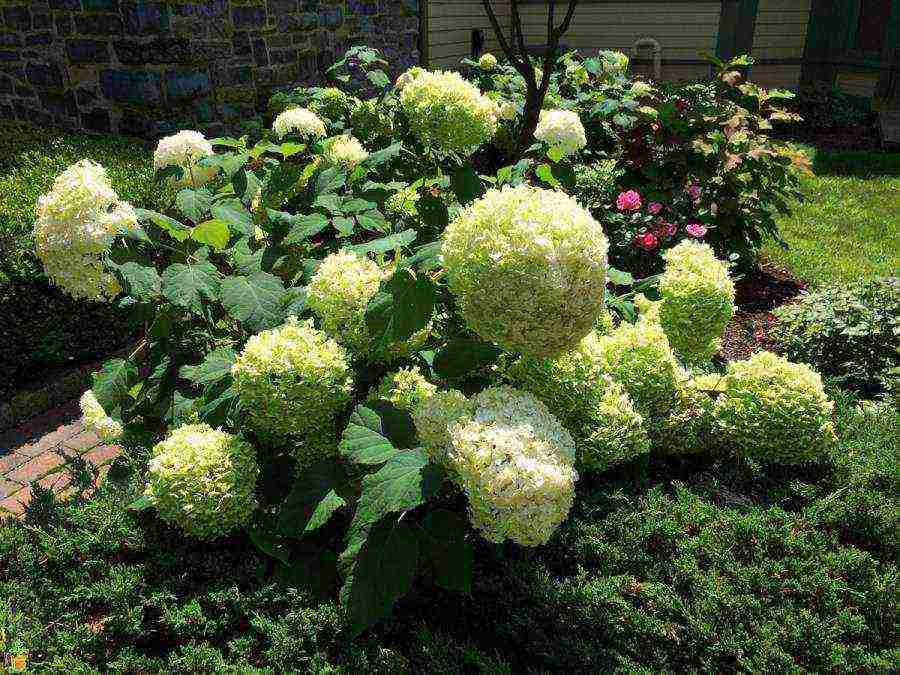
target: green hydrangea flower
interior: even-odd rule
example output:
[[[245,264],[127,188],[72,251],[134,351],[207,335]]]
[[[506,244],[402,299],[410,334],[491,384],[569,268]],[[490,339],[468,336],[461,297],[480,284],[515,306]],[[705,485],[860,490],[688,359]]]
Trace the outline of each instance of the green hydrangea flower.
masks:
[[[438,464],[445,464],[450,446],[449,426],[454,423],[472,414],[474,410],[474,404],[459,390],[437,391],[422,401],[413,411],[413,418],[419,439],[429,456]]]
[[[836,440],[832,418],[834,405],[825,394],[820,376],[804,364],[796,364],[769,352],[760,352],[745,361],[729,363],[724,381],[723,394],[717,401],[715,411],[718,428],[737,453],[760,460],[789,464],[815,459],[827,451]]]
[[[666,266],[660,282],[659,320],[676,354],[687,364],[707,363],[720,347],[722,335],[734,312],[735,287],[729,276],[726,263],[717,259],[713,251],[707,244],[686,240],[666,252],[665,256]]]
[[[375,99],[368,99],[358,103],[350,115],[350,125],[353,131],[353,135],[361,140],[366,147],[373,149],[384,147],[390,143],[394,133],[393,116],[384,109],[384,104]]]
[[[155,446],[148,468],[148,485],[145,491],[163,520],[176,524],[189,534],[204,540],[214,539],[246,524],[255,508],[254,492],[259,473],[259,469],[253,448],[242,438],[212,428],[206,424],[193,424],[176,428],[166,439]]]
[[[608,243],[599,223],[567,194],[523,185],[491,191],[462,211],[446,229],[442,251],[451,289],[458,301],[462,315],[471,329],[483,338],[507,349],[538,357],[552,356],[573,348],[587,334],[604,311]]]
[[[400,92],[400,102],[412,130],[425,145],[444,152],[462,152],[470,150],[491,139],[498,129],[498,105],[455,72],[431,72],[425,71],[405,81]]]
[[[321,116],[325,117],[333,123],[346,120],[358,102],[354,97],[334,87],[330,87],[322,90],[316,94],[310,102],[309,109]]]
[[[317,449],[315,454],[326,451],[333,446],[335,420],[350,400],[352,389],[351,371],[346,352],[339,344],[308,322],[300,323],[292,316],[284,326],[252,336],[231,369],[243,412],[250,427],[261,437],[304,437],[315,440],[303,446]],[[317,457],[297,457],[303,465]]]
[[[369,401],[385,401],[412,414],[422,403],[436,393],[437,387],[425,379],[419,368],[414,366],[410,368],[402,368],[395,372],[387,374],[369,396]]]

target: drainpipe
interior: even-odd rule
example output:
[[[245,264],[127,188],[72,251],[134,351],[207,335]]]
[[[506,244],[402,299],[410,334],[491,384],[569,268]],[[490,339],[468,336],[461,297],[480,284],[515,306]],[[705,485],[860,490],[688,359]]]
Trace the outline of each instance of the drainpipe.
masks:
[[[659,42],[655,39],[651,37],[642,37],[635,41],[632,46],[632,58],[637,58],[642,49],[651,49],[653,60],[653,69],[654,77],[657,81],[661,79],[661,56],[662,48]]]

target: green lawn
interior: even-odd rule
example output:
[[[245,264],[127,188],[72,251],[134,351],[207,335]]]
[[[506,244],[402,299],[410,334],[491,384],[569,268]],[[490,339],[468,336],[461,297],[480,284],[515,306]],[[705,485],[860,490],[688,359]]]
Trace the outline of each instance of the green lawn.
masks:
[[[789,267],[800,277],[816,286],[835,281],[849,282],[862,278],[897,274],[900,267],[900,154],[881,154],[861,152],[813,152],[813,168],[815,175],[803,179],[807,200],[797,206],[793,214],[781,220],[782,234],[791,247],[787,252],[773,243],[764,248],[765,256]]]

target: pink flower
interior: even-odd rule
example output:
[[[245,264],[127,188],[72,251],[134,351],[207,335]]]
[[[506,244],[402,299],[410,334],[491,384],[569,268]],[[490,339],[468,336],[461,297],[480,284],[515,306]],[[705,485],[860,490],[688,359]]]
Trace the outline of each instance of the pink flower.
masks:
[[[692,222],[687,225],[685,229],[690,235],[694,237],[699,238],[703,237],[707,232],[707,228],[699,222]]]
[[[658,215],[664,208],[662,204],[658,202],[650,202],[647,208],[650,214],[654,215]]]
[[[691,198],[695,201],[699,200],[701,193],[701,188],[697,183],[693,183],[687,188],[687,192]]]
[[[641,196],[636,190],[629,190],[620,194],[617,199],[616,204],[619,211],[636,211],[640,209],[642,205]]]
[[[677,226],[673,223],[669,222],[665,222],[664,225],[665,225],[666,235],[670,237],[675,235],[677,232]]]
[[[654,234],[649,232],[638,236],[638,245],[645,249],[649,251],[654,249],[658,246],[659,242],[658,237]]]

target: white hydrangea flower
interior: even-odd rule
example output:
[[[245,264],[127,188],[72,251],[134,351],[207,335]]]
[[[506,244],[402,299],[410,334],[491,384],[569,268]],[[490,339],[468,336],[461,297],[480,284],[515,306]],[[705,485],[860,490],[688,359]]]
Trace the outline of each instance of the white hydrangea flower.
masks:
[[[587,145],[585,129],[577,113],[565,110],[545,110],[540,113],[539,123],[535,131],[535,138],[546,143],[552,147],[560,149],[566,155],[572,155]]]
[[[424,144],[442,151],[468,151],[493,137],[497,130],[499,107],[494,101],[480,92],[478,88],[463,79],[459,73],[444,71],[431,72],[423,71],[403,86],[400,96],[401,104],[413,131]]]
[[[425,378],[418,367],[414,366],[410,368],[402,368],[395,372],[387,374],[376,388],[370,393],[368,400],[373,402],[382,401],[390,403],[396,407],[412,414],[422,403],[436,393],[437,387]]]
[[[639,80],[633,83],[629,92],[632,97],[637,98],[647,96],[653,92],[653,87],[649,83]]]
[[[499,118],[506,121],[515,120],[519,113],[518,108],[513,102],[506,101],[500,105],[499,114]]]
[[[409,84],[420,75],[426,72],[423,68],[416,66],[406,71],[399,76],[398,77],[395,83],[395,87],[397,90],[401,90]]]
[[[106,443],[111,443],[117,440],[123,433],[123,428],[121,424],[109,416],[98,401],[92,390],[86,390],[79,401],[83,417],[82,421],[84,428],[97,434],[100,439]]]
[[[174,188],[193,187],[200,187],[214,178],[218,170],[214,167],[199,167],[200,160],[215,155],[212,144],[199,132],[190,130],[185,130],[160,140],[154,154],[154,167],[157,171],[174,166],[180,167],[184,171],[181,178],[170,177],[169,182]]]
[[[484,53],[479,59],[478,64],[480,69],[485,70],[491,70],[498,66],[498,60],[493,54],[489,53]]]
[[[494,342],[507,349],[538,357],[555,355],[575,347],[604,312],[608,242],[600,224],[572,198],[562,192],[542,189],[524,185],[491,190],[462,211],[446,229],[442,249],[450,286],[468,326],[486,340]]]
[[[544,545],[559,525],[565,520],[574,501],[574,484],[579,476],[574,468],[575,446],[571,436],[541,402],[531,395],[501,385],[484,391],[473,400],[474,413],[449,425],[450,447],[447,457],[448,466],[468,497],[470,521],[488,541],[500,543],[508,539],[524,546]]]
[[[459,390],[436,391],[430,396],[424,399],[413,411],[413,418],[419,439],[429,456],[438,464],[445,464],[448,452],[451,446],[449,431],[449,426],[464,416],[470,416],[474,409],[472,402]]]
[[[305,108],[298,107],[284,111],[275,118],[273,125],[273,131],[279,139],[291,134],[296,134],[303,137],[324,138],[326,134],[326,128],[322,119],[315,113]]]
[[[351,170],[367,158],[369,154],[365,149],[358,139],[348,135],[341,135],[334,139],[325,150],[324,155],[326,160],[329,164]]]
[[[109,250],[113,237],[125,226],[136,226],[137,218],[131,205],[119,201],[103,167],[88,160],[83,160],[70,167],[55,179],[52,190],[38,199],[34,234],[36,253],[41,260],[48,278],[75,298],[96,301],[108,300],[116,296],[121,290],[117,280],[103,268],[103,257]]]

